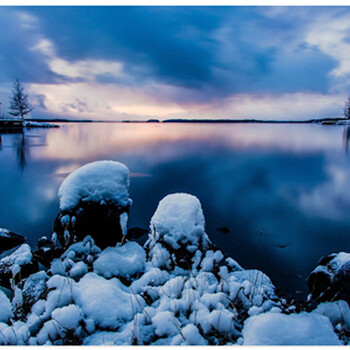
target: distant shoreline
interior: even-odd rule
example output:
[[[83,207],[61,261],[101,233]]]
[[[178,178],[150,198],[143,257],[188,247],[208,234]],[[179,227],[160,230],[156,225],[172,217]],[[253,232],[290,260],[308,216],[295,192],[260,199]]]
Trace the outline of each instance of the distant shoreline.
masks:
[[[338,123],[347,122],[348,120],[344,118],[319,118],[304,120],[270,120],[248,119],[167,119],[162,121],[157,119],[141,120],[124,120],[120,121],[114,120],[96,120],[86,119],[80,120],[74,119],[52,118],[54,119],[47,118],[43,119],[35,118],[29,118],[25,121],[41,122],[62,123],[211,123],[215,124],[219,123],[242,124],[242,123],[247,124],[313,124],[334,125]]]

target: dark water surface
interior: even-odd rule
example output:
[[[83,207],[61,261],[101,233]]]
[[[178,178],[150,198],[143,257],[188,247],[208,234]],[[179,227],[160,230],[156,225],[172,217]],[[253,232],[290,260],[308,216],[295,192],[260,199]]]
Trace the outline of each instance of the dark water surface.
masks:
[[[348,130],[342,126],[297,125],[285,124],[95,124],[62,124],[59,129],[28,129],[22,134],[1,134],[0,157],[0,226],[26,236],[31,246],[43,235],[51,236],[53,222],[58,211],[57,188],[69,172],[88,162],[105,159],[117,160],[127,165],[131,173],[130,197],[134,200],[130,215],[129,227],[137,226],[147,228],[159,201],[167,194],[177,192],[187,192],[197,196],[201,201],[206,219],[207,232],[214,242],[246,268],[260,268],[269,275],[275,284],[296,296],[307,292],[305,279],[321,256],[334,252],[350,250],[350,157],[347,153]]]

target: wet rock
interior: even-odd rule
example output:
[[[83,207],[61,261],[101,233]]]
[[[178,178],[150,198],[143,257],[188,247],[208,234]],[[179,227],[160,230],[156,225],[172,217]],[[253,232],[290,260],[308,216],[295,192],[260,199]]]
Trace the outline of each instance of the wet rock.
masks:
[[[118,242],[122,241],[127,232],[127,225],[129,210],[132,201],[128,198],[129,176],[129,171],[123,164],[112,161],[98,161],[83,166],[72,173],[64,180],[59,189],[60,205],[60,211],[54,223],[54,241],[58,241],[62,247],[66,247],[75,242],[83,240],[88,235],[92,237],[97,245],[102,248],[115,245]]]
[[[118,206],[112,203],[105,203],[101,204],[80,202],[78,206],[75,210],[67,211],[63,211],[58,214],[54,223],[53,229],[57,236],[59,243],[64,247],[69,245],[75,242],[83,240],[87,235],[91,236],[99,247],[104,248],[108,246],[113,246],[118,242],[122,241],[124,234],[121,222],[121,215],[126,214],[128,216],[129,208]]]
[[[307,281],[310,292],[313,299],[318,302],[341,300],[342,299],[350,303],[350,253],[339,252],[341,253],[332,253],[321,259],[316,269],[312,271]]]
[[[13,248],[19,245],[24,243],[26,240],[26,238],[20,235],[3,228],[0,228],[0,252],[5,251]]]

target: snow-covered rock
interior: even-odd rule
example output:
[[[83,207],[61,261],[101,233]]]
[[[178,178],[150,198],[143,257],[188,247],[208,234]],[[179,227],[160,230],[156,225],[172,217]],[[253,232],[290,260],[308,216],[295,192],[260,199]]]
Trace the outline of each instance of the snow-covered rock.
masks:
[[[91,319],[100,327],[105,327],[109,329],[117,329],[127,321],[131,321],[135,314],[139,312],[144,305],[143,299],[139,296],[129,293],[126,287],[117,279],[113,279],[107,280],[93,273],[87,273],[79,282],[74,289],[74,298],[86,317]]]
[[[243,333],[244,345],[332,345],[342,345],[334,332],[332,325],[327,317],[322,316],[318,314],[311,314],[303,312],[299,314],[290,314],[290,315],[275,313],[266,313],[248,318],[244,325]]]
[[[125,245],[116,247],[108,247],[103,251],[99,257],[94,263],[94,271],[98,274],[107,278],[114,277],[123,277],[127,278],[143,271],[145,266],[146,255],[144,249],[140,245],[135,242],[127,242]]]
[[[161,200],[151,220],[150,227],[151,233],[148,240],[145,244],[146,250],[149,251],[149,255],[155,266],[170,268],[170,265],[187,269],[191,265],[191,261],[197,250],[206,250],[212,245],[205,231],[205,221],[200,202],[195,196],[183,193],[176,193],[167,196]]]
[[[59,189],[60,209],[63,211],[76,208],[80,201],[89,202],[101,203],[102,201],[107,202],[112,202],[126,207],[130,202],[128,194],[129,180],[129,172],[126,166],[118,162],[110,161],[97,161],[85,165],[72,172],[62,183]]]
[[[320,303],[317,307],[313,312],[327,317],[330,321],[334,327],[339,327],[344,328],[348,332],[350,332],[350,311],[349,306],[343,299],[335,302]]]
[[[81,240],[87,235],[91,235],[99,246],[103,248],[120,242],[127,233],[127,227],[129,207],[132,202],[128,194],[129,184],[129,171],[126,166],[118,162],[112,161],[98,161],[89,163],[74,171],[63,181],[59,189],[60,211],[55,221],[54,226],[55,235],[62,246],[67,246],[77,240]]]
[[[308,285],[312,298],[319,302],[339,300],[343,299],[350,303],[350,254],[345,252],[340,252],[338,253],[333,253],[326,256],[321,259],[317,267],[313,270],[308,278]]]
[[[200,247],[206,247],[209,241],[209,239],[205,232],[205,221],[200,202],[195,196],[183,193],[175,193],[167,196],[161,200],[156,211],[151,220],[150,228],[157,241],[162,238],[175,249],[181,248],[179,247],[186,245],[187,249],[193,252]]]
[[[27,244],[23,244],[18,248],[11,254],[5,257],[0,260],[0,281],[2,286],[7,287],[12,283],[18,283],[21,279],[26,277],[38,270],[38,264],[34,261],[30,246]]]

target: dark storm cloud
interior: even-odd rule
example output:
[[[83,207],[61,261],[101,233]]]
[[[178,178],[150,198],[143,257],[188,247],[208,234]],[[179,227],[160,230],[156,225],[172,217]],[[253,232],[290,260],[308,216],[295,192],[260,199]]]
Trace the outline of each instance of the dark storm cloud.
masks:
[[[329,73],[337,65],[332,58],[315,47],[310,47],[303,42],[303,36],[308,23],[307,17],[311,9],[282,9],[279,16],[279,8],[235,7],[22,7],[18,8],[0,8],[0,19],[6,31],[2,33],[0,40],[2,48],[0,55],[1,65],[6,68],[0,73],[1,81],[19,75],[24,76],[27,81],[42,83],[47,82],[52,83],[59,82],[62,78],[50,70],[41,52],[31,50],[39,35],[48,39],[54,44],[56,56],[71,62],[88,59],[111,60],[122,62],[127,78],[121,79],[102,75],[95,78],[98,82],[133,86],[152,81],[192,89],[195,93],[174,97],[175,101],[191,102],[189,98],[196,102],[210,98],[223,97],[234,93],[314,91],[324,93],[328,91],[331,85]],[[26,13],[37,19],[34,29],[19,28],[17,17],[19,12]],[[317,14],[325,10],[316,9]]]
[[[11,81],[16,78],[18,78],[25,82],[50,83],[56,83],[67,80],[51,71],[41,53],[32,49],[37,45],[40,34],[36,27],[36,19],[27,15],[25,11],[14,10],[7,8],[0,8],[0,21],[1,25],[0,38],[0,82],[2,83]]]

